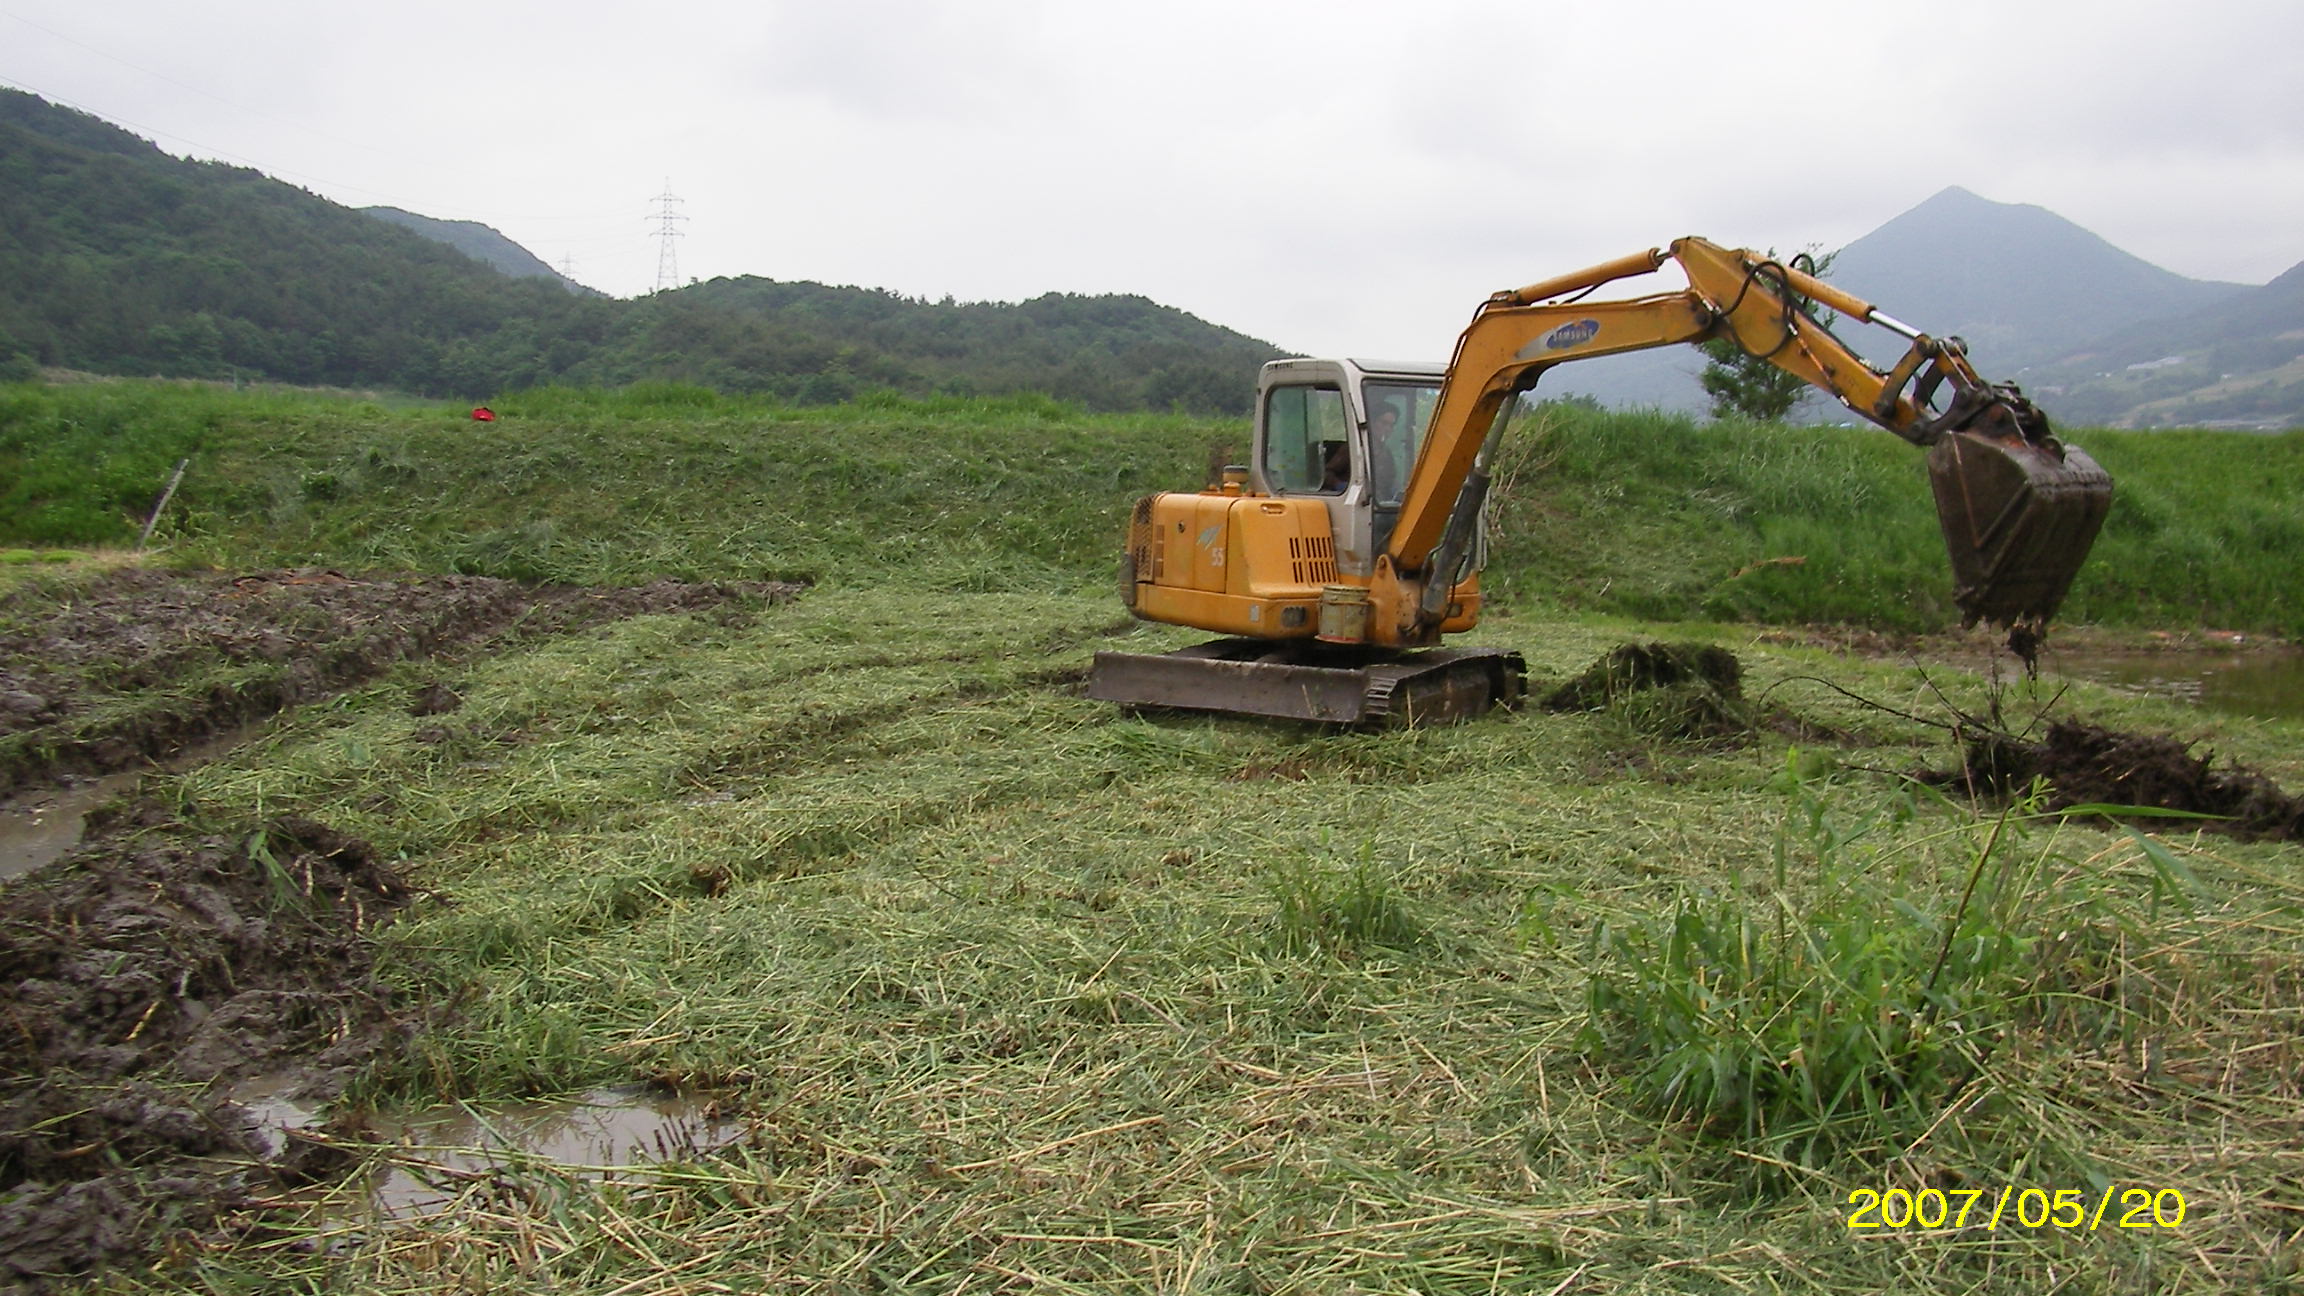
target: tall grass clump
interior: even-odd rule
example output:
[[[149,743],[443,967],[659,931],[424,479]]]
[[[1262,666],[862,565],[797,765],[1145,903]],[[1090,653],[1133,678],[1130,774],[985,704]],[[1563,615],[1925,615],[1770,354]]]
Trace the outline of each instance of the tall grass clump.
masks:
[[[2304,430],[2275,435],[2220,431],[2083,431],[2070,434],[2115,478],[2115,499],[2094,552],[2076,583],[2065,610],[2068,619],[2144,625],[2196,625],[2304,637],[2304,602],[2295,597],[2297,556],[2304,553]]]
[[[1300,861],[1279,868],[1271,881],[1276,910],[1275,935],[1277,948],[1291,955],[1324,954],[1337,957],[1411,953],[1429,944],[1431,932],[1403,892],[1395,871],[1378,863],[1372,844],[1363,846],[1343,868],[1323,867]]]
[[[1908,630],[1938,629],[1955,622],[1949,566],[1921,451],[1875,426],[1795,427],[1730,419],[1707,423],[1657,411],[1613,412],[1555,401],[1522,413],[1499,453],[1498,527],[1489,578],[1501,602],[1538,601],[1586,610],[1655,618],[1835,622]],[[2304,432],[2276,436],[2195,430],[2138,432],[2080,429],[2059,432],[2094,456],[2116,481],[2112,511],[2062,610],[2065,621],[2148,626],[2200,624],[2294,636],[2304,630],[2304,607],[2293,596],[2294,557],[2304,550]]]
[[[59,386],[25,384],[0,386],[0,540],[19,545],[117,546],[132,543],[169,480],[174,463],[199,452],[228,420],[249,407],[245,398],[200,386],[139,383],[95,383]]]
[[[1667,1119],[1693,1121],[1704,1133],[1810,1163],[1846,1149],[1916,1136],[1942,1118],[1947,1103],[1982,1074],[1995,1041],[2031,1009],[2036,987],[2029,955],[2042,941],[2056,897],[2042,885],[2054,847],[2026,837],[2034,806],[2012,807],[1984,828],[1981,842],[1964,833],[1944,840],[1962,846],[1950,867],[1894,829],[1912,822],[1917,807],[1910,791],[1846,823],[1794,750],[1777,782],[1792,794],[1767,875],[1730,890],[1688,889],[1668,909],[1596,928],[1585,1041],[1621,1062],[1639,1103]]]
[[[1608,412],[1576,403],[1544,403],[1520,415],[1499,453],[1500,508],[1490,574],[1506,603],[1527,599],[1623,615],[1675,619],[1832,621],[1914,629],[1941,625],[1954,618],[1947,567],[1920,452],[1878,429],[1781,426],[1733,419],[1709,423],[1659,411]]]

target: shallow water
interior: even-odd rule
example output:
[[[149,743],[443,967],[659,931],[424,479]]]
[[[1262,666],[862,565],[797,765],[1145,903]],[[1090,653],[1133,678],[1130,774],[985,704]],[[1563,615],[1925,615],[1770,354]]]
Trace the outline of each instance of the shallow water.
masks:
[[[81,843],[86,815],[106,800],[132,788],[139,777],[150,769],[177,772],[226,754],[263,731],[261,722],[219,734],[184,749],[156,765],[90,778],[74,778],[57,787],[34,790],[0,802],[0,882],[17,877],[59,857]]]
[[[2304,653],[2281,651],[2242,653],[2150,652],[2058,652],[2043,657],[2043,673],[2061,675],[2148,695],[2186,701],[2210,710],[2266,718],[2304,719]]]
[[[16,877],[59,857],[81,841],[86,813],[97,805],[131,786],[139,775],[129,772],[29,793],[0,804],[0,881]]]
[[[387,1218],[427,1214],[454,1199],[463,1183],[518,1165],[544,1161],[574,1175],[699,1155],[736,1141],[745,1124],[719,1117],[708,1099],[644,1086],[598,1089],[574,1098],[472,1106],[448,1106],[389,1118],[371,1117],[367,1141],[398,1149],[363,1177],[344,1185],[352,1200],[350,1214]],[[249,1110],[275,1144],[286,1130],[309,1128],[318,1118],[314,1109],[255,1084],[240,1087],[231,1097]],[[341,1203],[347,1193],[330,1194]]]

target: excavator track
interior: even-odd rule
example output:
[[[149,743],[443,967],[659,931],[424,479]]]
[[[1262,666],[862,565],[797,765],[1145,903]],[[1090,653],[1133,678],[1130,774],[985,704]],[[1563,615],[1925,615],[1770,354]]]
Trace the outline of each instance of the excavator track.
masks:
[[[1525,662],[1517,651],[1487,648],[1441,649],[1396,653],[1327,649],[1306,644],[1229,637],[1164,654],[1096,653],[1088,684],[1089,697],[1133,707],[1177,708],[1370,728],[1455,723],[1518,704],[1525,692]]]

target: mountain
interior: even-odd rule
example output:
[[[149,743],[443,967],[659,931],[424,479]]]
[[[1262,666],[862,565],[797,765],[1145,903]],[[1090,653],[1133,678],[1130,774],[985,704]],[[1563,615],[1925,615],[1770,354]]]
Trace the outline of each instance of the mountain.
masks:
[[[1140,297],[1048,295],[1025,303],[930,303],[874,289],[724,279],[627,301],[574,292],[524,249],[483,226],[394,211],[354,211],[244,168],[180,159],[109,123],[21,92],[0,90],[0,376],[46,365],[110,374],[259,379],[479,398],[512,388],[554,383],[614,386],[645,380],[680,381],[807,402],[838,401],[876,387],[914,394],[1044,392],[1100,410],[1181,408],[1202,413],[1245,412],[1258,365],[1278,349]]]
[[[2037,368],[2035,392],[2069,421],[2127,426],[2226,426],[2261,429],[2304,426],[2304,263],[2266,284],[2188,314],[2138,322],[2091,341],[2079,350]]]
[[[2042,207],[1988,201],[1960,187],[1949,187],[1838,251],[1829,278],[1902,320],[1934,334],[1962,336],[1979,371],[1996,378],[2016,377],[2024,368],[2072,353],[2103,331],[2106,322],[2148,319],[2190,312],[2247,293],[2244,285],[2193,280],[2153,266]],[[1896,338],[1880,329],[1850,328],[1842,337],[1877,362],[1902,354]]]
[[[604,295],[563,275],[522,246],[488,225],[473,221],[436,219],[388,206],[372,206],[359,209],[363,213],[444,244],[511,277],[550,279],[572,292]]]
[[[1044,392],[1094,408],[1244,413],[1258,365],[1279,349],[1141,297],[1050,295],[1019,303],[930,302],[876,289],[736,277],[622,301],[576,290],[529,252],[486,226],[382,208],[351,210],[245,168],[179,159],[99,118],[0,88],[0,376],[52,365],[110,374],[253,378],[481,398],[518,386],[676,381],[822,403],[880,387],[913,394]],[[2193,281],[2150,265],[2049,211],[1948,188],[1840,250],[1829,277],[1916,327],[1965,338],[1986,377],[2022,382],[2060,424],[2304,426],[2304,265],[2261,287]],[[1694,349],[1669,348],[1561,367],[1545,377],[1539,396],[1588,395],[1608,403],[1703,411]],[[1895,340],[1881,330],[1844,325],[1843,337],[1880,363],[1892,358]],[[1818,397],[1805,416],[1839,421],[1846,412]]]
[[[22,353],[44,364],[106,373],[219,378],[237,374],[295,383],[394,387],[426,393],[466,391],[534,356],[537,333],[565,333],[582,317],[584,304],[542,281],[513,280],[438,244],[241,167],[180,159],[99,119],[16,91],[0,91],[0,360]]]

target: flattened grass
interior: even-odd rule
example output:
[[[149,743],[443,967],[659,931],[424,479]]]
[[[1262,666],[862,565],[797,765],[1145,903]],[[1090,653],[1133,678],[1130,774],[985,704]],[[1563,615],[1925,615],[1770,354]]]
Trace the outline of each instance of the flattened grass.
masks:
[[[1103,598],[822,591],[742,624],[703,614],[638,619],[468,666],[449,682],[465,702],[446,716],[408,716],[416,671],[283,720],[262,746],[174,785],[212,819],[295,810],[371,838],[436,896],[391,938],[413,986],[460,1004],[459,1020],[362,1078],[355,1100],[398,1108],[656,1080],[721,1094],[750,1130],[736,1147],[649,1169],[512,1171],[421,1222],[271,1213],[272,1240],[198,1255],[139,1283],[233,1291],[344,1283],[379,1292],[435,1291],[444,1273],[490,1290],[1514,1290],[2217,1290],[2285,1281],[2297,1140],[2304,897],[2292,848],[2042,825],[2029,836],[2039,899],[2000,918],[2026,951],[2017,983],[1970,1027],[1991,1042],[1977,1065],[1888,1122],[1844,1123],[1831,1140],[1759,1140],[1643,1097],[1641,1040],[1593,1025],[1588,988],[1620,969],[1602,939],[1693,903],[1818,907],[1863,874],[1922,914],[1950,915],[1988,820],[1903,791],[1895,772],[1950,755],[1935,733],[1803,680],[1814,677],[1919,712],[1941,691],[1977,707],[1982,684],[1737,640],[1749,692],[1844,740],[1803,739],[1806,801],[1785,785],[1786,741],[1694,746],[1617,732],[1600,717],[1529,712],[1449,729],[1353,736],[1222,719],[1122,715],[1077,694],[1092,650],[1166,638],[1121,627]],[[2190,1213],[2176,1230],[1851,1232],[1852,1188],[2178,1188]],[[1526,622],[1488,628],[1530,652],[1538,678],[1563,679],[1646,627]],[[2296,779],[2295,727],[2229,722],[2228,742]],[[2158,849],[2190,876],[2172,890]]]

